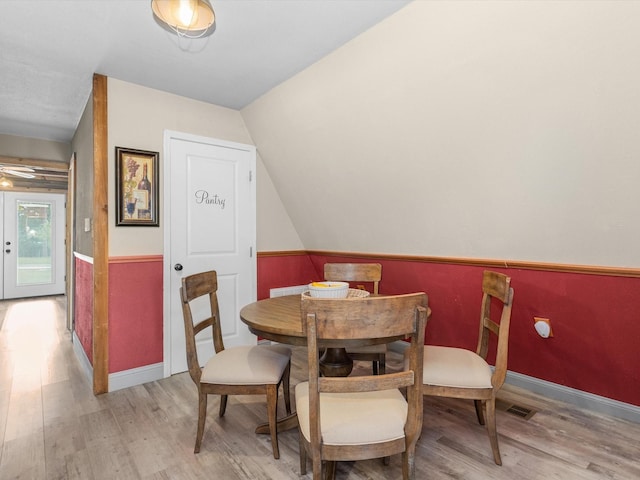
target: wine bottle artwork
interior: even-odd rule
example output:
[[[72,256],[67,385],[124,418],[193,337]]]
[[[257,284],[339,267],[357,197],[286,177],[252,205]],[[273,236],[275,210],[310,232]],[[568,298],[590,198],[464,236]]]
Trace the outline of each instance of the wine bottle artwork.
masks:
[[[135,209],[136,203],[133,201],[127,201],[126,203],[126,207],[127,213],[130,218],[132,218],[135,211]]]
[[[116,147],[116,176],[118,180],[116,188],[118,211],[116,222],[116,226],[124,225],[139,226],[158,226],[158,153],[154,152]]]
[[[143,174],[142,178],[138,184],[137,188],[140,193],[138,197],[141,200],[138,202],[138,218],[145,219],[150,218],[151,214],[151,183],[148,178],[147,164],[143,164]]]

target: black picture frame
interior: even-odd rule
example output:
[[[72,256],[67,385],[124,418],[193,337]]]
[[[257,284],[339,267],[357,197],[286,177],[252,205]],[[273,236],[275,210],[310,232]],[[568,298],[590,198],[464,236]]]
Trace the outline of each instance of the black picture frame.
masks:
[[[159,152],[120,147],[115,147],[116,167],[116,226],[159,226]]]

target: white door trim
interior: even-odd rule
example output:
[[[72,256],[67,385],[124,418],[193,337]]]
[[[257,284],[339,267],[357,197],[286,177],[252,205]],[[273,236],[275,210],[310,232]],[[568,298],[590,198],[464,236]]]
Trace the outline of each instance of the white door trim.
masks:
[[[171,291],[171,284],[173,269],[171,254],[171,228],[170,217],[171,211],[170,206],[172,201],[171,194],[170,156],[172,140],[178,140],[199,143],[211,143],[217,146],[243,150],[251,149],[255,154],[255,146],[180,132],[165,130],[164,135],[162,162],[163,194],[161,198],[163,203],[162,209],[163,225],[163,308],[163,367],[164,377],[171,376],[171,360],[172,356],[171,347],[171,296],[178,293]],[[257,286],[256,269],[254,264],[252,282],[252,301],[255,301]],[[255,264],[255,218],[253,218],[253,255]],[[255,205],[255,186],[252,200]]]

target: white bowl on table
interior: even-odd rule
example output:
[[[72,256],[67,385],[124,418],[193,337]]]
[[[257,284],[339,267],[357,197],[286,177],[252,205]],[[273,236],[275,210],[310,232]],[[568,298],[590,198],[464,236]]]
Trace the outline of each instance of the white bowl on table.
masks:
[[[327,281],[321,282],[313,282],[308,285],[310,297],[318,298],[346,298],[349,290],[349,285],[347,282]]]

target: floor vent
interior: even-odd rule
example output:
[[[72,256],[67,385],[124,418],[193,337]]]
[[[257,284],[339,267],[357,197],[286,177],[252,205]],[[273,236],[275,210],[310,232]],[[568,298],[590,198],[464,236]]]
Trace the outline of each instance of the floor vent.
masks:
[[[528,420],[537,412],[530,408],[524,406],[512,404],[501,400],[496,400],[496,409],[501,410],[524,419]]]
[[[506,410],[507,412],[518,416],[523,418],[528,419],[533,415],[533,411],[524,407],[519,406],[515,405],[513,405]]]

